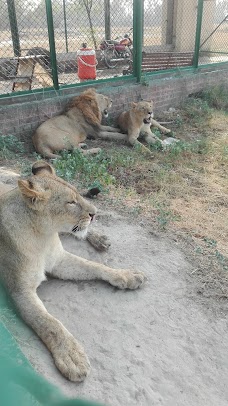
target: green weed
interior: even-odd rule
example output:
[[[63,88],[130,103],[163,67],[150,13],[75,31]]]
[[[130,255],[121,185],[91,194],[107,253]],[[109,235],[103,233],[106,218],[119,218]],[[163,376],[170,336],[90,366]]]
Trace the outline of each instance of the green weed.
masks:
[[[20,154],[24,153],[25,152],[23,143],[22,142],[18,140],[18,138],[13,135],[8,135],[6,136],[0,135],[0,158],[5,159],[10,159],[14,158]]]
[[[191,121],[192,124],[196,125],[204,123],[206,119],[207,121],[212,115],[211,109],[209,106],[206,100],[203,100],[199,98],[190,97],[185,100],[182,106],[182,109],[188,121]]]
[[[146,75],[147,74],[143,74],[141,77],[140,84],[147,87],[149,86],[149,81]]]
[[[224,270],[228,270],[228,259],[222,254],[217,250],[215,250],[215,256],[218,261],[222,266]]]
[[[110,151],[108,156],[103,154],[103,156],[108,166],[109,170],[111,172],[117,168],[120,167],[126,168],[133,167],[136,162],[137,162],[138,158],[138,152],[141,153],[141,151],[140,146],[136,145],[130,152],[125,150],[119,150],[117,151],[113,149],[111,150]]]
[[[158,211],[158,214],[157,219],[156,219],[160,227],[160,228],[165,229],[170,223],[171,222],[178,221],[179,219],[179,217],[173,214],[171,211],[164,207],[159,206],[157,207]]]
[[[100,187],[101,189],[111,184],[115,183],[115,178],[108,171],[108,160],[106,160],[103,151],[94,156],[90,155],[84,156],[82,152],[76,149],[71,152],[65,151],[61,152],[61,157],[53,161],[53,165],[54,165],[57,175],[63,178],[68,181],[76,180],[78,184],[84,187]]]
[[[204,241],[207,245],[209,247],[215,247],[217,246],[217,242],[216,240],[205,237],[204,240]]]
[[[207,102],[210,107],[218,109],[227,111],[228,109],[228,88],[222,85],[218,85],[220,86],[215,86],[199,93],[198,92],[198,97],[202,98],[203,100]]]
[[[178,114],[174,120],[174,125],[175,123],[176,127],[180,127],[182,126],[184,121],[182,116]]]
[[[163,146],[162,145],[160,141],[159,143],[159,140],[155,141],[154,143],[149,145],[150,150],[161,151],[163,150]]]
[[[180,155],[184,153],[203,154],[207,154],[209,149],[207,141],[203,139],[202,139],[189,143],[190,142],[181,141],[174,143],[170,145],[168,151],[169,157],[175,157]]]

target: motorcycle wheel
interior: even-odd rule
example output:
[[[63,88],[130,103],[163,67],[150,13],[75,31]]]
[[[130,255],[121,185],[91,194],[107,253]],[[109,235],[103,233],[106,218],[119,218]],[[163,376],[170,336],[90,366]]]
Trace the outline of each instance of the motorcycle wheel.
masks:
[[[114,51],[110,49],[106,49],[108,50],[105,50],[104,55],[104,61],[106,66],[110,69],[112,69],[116,67],[117,65],[117,61],[112,61],[114,57],[115,59],[116,57]]]

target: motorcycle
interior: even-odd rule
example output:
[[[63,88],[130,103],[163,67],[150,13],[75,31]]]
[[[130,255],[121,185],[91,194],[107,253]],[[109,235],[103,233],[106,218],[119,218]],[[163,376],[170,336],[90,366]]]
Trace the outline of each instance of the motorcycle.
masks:
[[[124,62],[122,61],[130,62],[132,59],[133,46],[133,42],[130,36],[133,29],[134,28],[131,28],[128,33],[125,34],[123,38],[119,39],[119,38],[114,39],[116,40],[103,40],[100,44],[100,50],[102,51],[105,64],[109,69],[112,69],[116,67],[119,62]]]

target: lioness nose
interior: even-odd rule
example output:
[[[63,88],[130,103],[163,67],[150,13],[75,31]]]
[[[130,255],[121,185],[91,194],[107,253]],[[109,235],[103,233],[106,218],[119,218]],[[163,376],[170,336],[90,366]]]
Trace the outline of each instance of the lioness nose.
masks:
[[[152,111],[149,111],[148,114],[152,115]]]

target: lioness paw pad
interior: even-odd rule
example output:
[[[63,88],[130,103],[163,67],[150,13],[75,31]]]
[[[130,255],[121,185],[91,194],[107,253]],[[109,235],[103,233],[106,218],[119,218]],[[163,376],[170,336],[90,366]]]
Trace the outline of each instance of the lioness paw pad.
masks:
[[[55,354],[53,354],[55,363],[57,367],[64,376],[69,380],[75,382],[80,382],[84,380],[88,375],[90,371],[90,363],[86,355],[83,351],[78,349],[78,345],[76,341],[74,342],[72,341],[70,346],[59,351]]]
[[[122,270],[123,271],[119,271],[117,275],[116,275],[112,284],[120,289],[136,289],[142,286],[145,281],[145,276],[143,272],[138,271]]]

